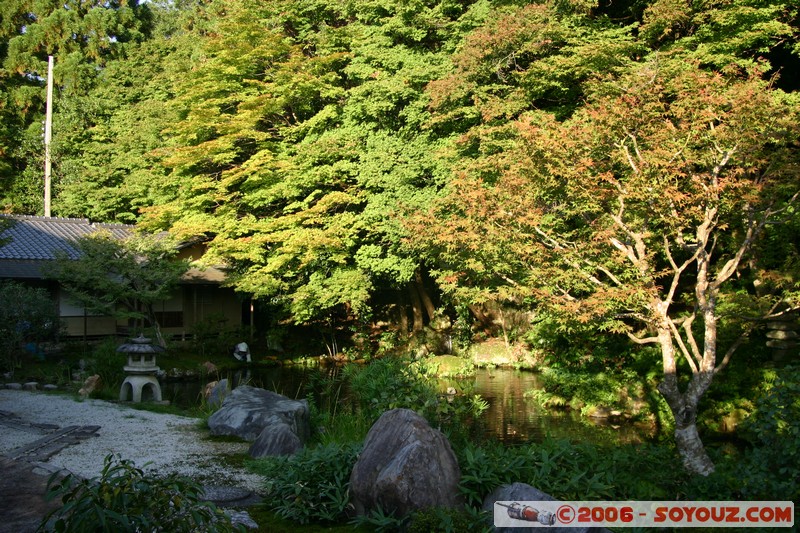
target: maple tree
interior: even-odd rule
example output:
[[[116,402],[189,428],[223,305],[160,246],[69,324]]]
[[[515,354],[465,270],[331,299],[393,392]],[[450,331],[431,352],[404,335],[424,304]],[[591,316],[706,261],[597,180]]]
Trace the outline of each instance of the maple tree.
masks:
[[[435,157],[436,137],[422,129],[429,115],[425,85],[447,68],[447,53],[440,48],[451,39],[452,22],[465,8],[453,5],[445,16],[437,3],[408,6],[401,2],[379,6],[363,3],[344,5],[334,2],[286,2],[269,5],[245,1],[210,3],[207,12],[217,14],[203,41],[202,58],[176,90],[180,96],[173,103],[182,119],[168,128],[168,144],[161,152],[171,174],[161,182],[173,197],[148,210],[145,222],[185,237],[201,235],[208,237],[207,261],[228,263],[234,287],[273,303],[295,322],[317,321],[343,309],[350,316],[371,314],[371,297],[378,291],[411,294],[415,328],[421,328],[423,313],[433,314],[421,282],[423,265],[403,244],[404,229],[392,215],[400,202],[415,205],[425,202],[427,188],[446,179],[446,166]]]
[[[778,222],[794,207],[799,192],[797,107],[788,95],[770,89],[757,72],[732,77],[705,71],[683,57],[662,55],[645,61],[624,76],[592,83],[587,103],[561,123],[551,113],[531,111],[512,123],[473,132],[471,141],[491,146],[494,138],[514,139],[504,149],[478,158],[449,185],[450,193],[437,205],[425,242],[439,259],[439,280],[454,293],[476,299],[475,293],[532,298],[572,320],[594,324],[602,330],[627,333],[636,343],[654,343],[660,347],[663,370],[660,390],[675,419],[675,439],[687,470],[707,475],[713,468],[696,430],[697,405],[716,375],[726,366],[738,344],[718,348],[719,298],[724,287],[746,267],[744,261],[768,224]],[[680,369],[689,370],[687,380],[678,375]]]

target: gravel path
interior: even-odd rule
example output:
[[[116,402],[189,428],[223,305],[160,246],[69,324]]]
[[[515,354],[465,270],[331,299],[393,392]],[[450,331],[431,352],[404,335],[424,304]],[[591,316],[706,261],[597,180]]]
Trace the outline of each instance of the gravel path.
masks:
[[[97,477],[101,472],[105,455],[114,453],[134,462],[138,467],[163,473],[175,472],[192,478],[206,485],[233,486],[261,492],[262,482],[259,477],[243,469],[225,464],[224,456],[247,453],[249,444],[236,442],[213,442],[207,439],[208,431],[200,428],[197,419],[174,415],[153,413],[99,400],[79,400],[59,395],[4,389],[0,389],[0,410],[12,414],[28,424],[51,425],[60,427],[89,425],[100,426],[97,435],[68,446],[51,457],[41,465],[52,471],[63,469],[84,477]],[[45,436],[48,432],[36,427],[10,427],[0,423],[0,455],[8,455],[16,448],[27,445]]]

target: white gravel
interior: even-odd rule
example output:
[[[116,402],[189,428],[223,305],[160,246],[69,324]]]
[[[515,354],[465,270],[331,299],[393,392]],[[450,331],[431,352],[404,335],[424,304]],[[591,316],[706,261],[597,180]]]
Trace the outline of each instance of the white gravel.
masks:
[[[132,461],[140,468],[166,474],[175,472],[192,478],[206,485],[245,487],[257,493],[262,490],[262,479],[242,468],[226,465],[225,456],[247,453],[249,443],[240,442],[216,442],[208,440],[209,431],[201,428],[197,419],[175,415],[154,413],[100,400],[81,400],[59,395],[4,389],[0,389],[0,410],[12,413],[26,423],[51,424],[62,428],[74,425],[93,425],[100,426],[96,436],[68,446],[40,465],[51,471],[63,469],[87,478],[99,477],[106,455],[113,453]],[[14,449],[38,440],[48,434],[40,430],[8,427],[0,423],[0,455],[7,455]]]

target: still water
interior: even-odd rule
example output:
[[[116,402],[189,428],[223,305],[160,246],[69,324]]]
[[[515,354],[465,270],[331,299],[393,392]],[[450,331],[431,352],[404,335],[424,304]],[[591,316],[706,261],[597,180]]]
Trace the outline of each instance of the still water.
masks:
[[[527,391],[541,388],[540,376],[536,373],[509,369],[478,369],[475,375],[464,380],[458,388],[472,389],[472,394],[479,394],[488,404],[488,409],[483,413],[478,428],[488,437],[510,444],[529,442],[540,442],[548,436],[572,440],[609,444],[624,442],[637,442],[647,439],[643,430],[627,424],[613,426],[602,420],[589,420],[578,413],[566,410],[541,408],[533,399],[524,396]],[[302,399],[314,393],[320,370],[300,367],[280,366],[282,367],[245,369],[227,376],[235,388],[240,383],[264,388],[294,399]],[[163,398],[177,405],[187,407],[199,404],[204,383],[194,382],[169,382],[162,385]],[[326,371],[335,374],[336,369],[332,368]]]

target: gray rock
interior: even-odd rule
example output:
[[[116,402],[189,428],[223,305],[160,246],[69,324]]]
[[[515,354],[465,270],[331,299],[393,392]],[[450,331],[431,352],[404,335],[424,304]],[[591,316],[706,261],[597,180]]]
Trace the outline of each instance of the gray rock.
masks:
[[[19,383],[8,383],[4,386],[8,389],[17,390],[22,390],[23,386]]]
[[[458,484],[460,480],[460,469],[449,442],[442,433],[430,427],[423,417],[408,409],[396,409],[384,413],[372,427],[367,435],[362,453],[355,465],[350,479],[352,500],[357,513],[363,515],[379,506],[384,512],[393,513],[398,517],[406,515],[413,511],[431,507],[447,507],[454,508],[459,506]]]
[[[230,518],[233,526],[241,525],[247,529],[259,529],[260,526],[254,521],[247,511],[236,511],[228,509],[224,511]]]
[[[515,483],[508,485],[503,485],[494,490],[484,501],[482,509],[488,513],[493,525],[493,515],[495,503],[499,501],[524,502],[547,501],[557,502],[558,500],[550,495],[541,491],[530,485],[523,483]],[[610,533],[608,529],[596,527],[557,527],[558,533]],[[521,529],[518,527],[493,527],[493,531],[500,533],[515,533]]]
[[[273,416],[254,442],[249,449],[250,456],[254,458],[259,458],[269,456],[281,456],[292,455],[298,452],[303,447],[303,443],[287,424],[277,416]]]
[[[243,385],[234,389],[224,400],[220,409],[208,418],[208,425],[212,435],[232,435],[251,442],[255,441],[267,425],[275,423],[274,417],[286,424],[303,443],[310,436],[309,411],[307,400],[293,400],[269,390]]]
[[[259,503],[263,500],[251,490],[240,487],[216,485],[207,485],[203,487],[203,492],[202,496],[203,500],[211,502],[221,508],[228,508],[232,507],[241,508]]]
[[[29,391],[34,391],[38,390],[39,384],[38,382],[27,382],[23,385],[23,389]]]
[[[53,391],[58,390],[58,386],[54,384],[47,384],[43,386],[43,390],[48,391]]]

